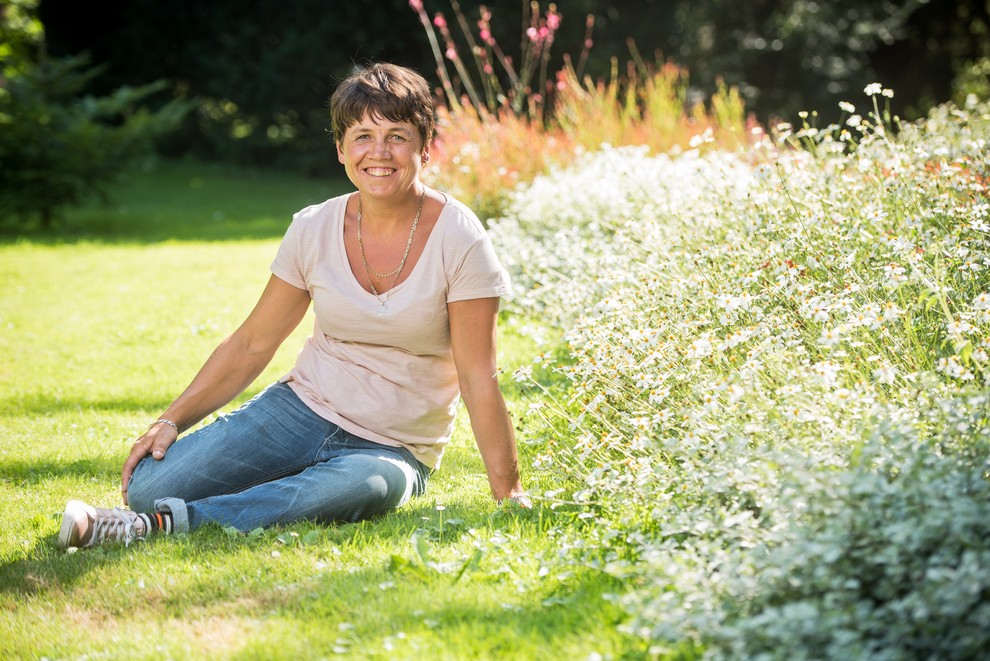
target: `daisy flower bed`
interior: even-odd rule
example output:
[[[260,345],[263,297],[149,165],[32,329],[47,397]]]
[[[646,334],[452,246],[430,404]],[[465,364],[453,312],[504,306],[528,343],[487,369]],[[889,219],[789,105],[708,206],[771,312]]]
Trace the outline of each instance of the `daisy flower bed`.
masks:
[[[623,588],[610,596],[630,614],[625,628],[646,640],[653,654],[686,653],[721,658],[974,658],[990,647],[990,359],[990,106],[938,107],[924,123],[901,124],[880,106],[893,93],[871,84],[867,113],[846,104],[841,125],[782,127],[745,152],[706,151],[703,139],[683,154],[652,155],[644,148],[606,146],[517,190],[490,231],[516,282],[508,317],[543,344],[543,352],[513,376],[529,394],[529,407],[517,416],[521,442],[535,458],[532,470],[553,474],[559,488],[538,494],[559,516],[560,553],[553,566],[592,566],[619,579]]]

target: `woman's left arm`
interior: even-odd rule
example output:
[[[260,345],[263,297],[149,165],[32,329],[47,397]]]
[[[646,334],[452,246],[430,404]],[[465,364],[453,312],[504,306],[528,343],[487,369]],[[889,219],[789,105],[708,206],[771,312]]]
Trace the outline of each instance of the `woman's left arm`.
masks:
[[[496,341],[496,325],[499,303],[499,298],[483,298],[448,303],[448,310],[452,351],[457,371],[461,395],[466,405],[477,444],[483,460],[493,496],[498,501],[509,498],[523,507],[530,507],[530,502],[521,485],[516,447],[511,420],[497,380]]]

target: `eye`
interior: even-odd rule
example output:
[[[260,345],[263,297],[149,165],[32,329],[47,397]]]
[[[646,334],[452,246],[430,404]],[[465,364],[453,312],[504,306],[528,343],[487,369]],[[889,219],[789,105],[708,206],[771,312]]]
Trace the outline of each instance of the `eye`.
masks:
[[[389,138],[392,142],[399,143],[403,143],[408,141],[407,137],[403,135],[399,134],[392,134]]]

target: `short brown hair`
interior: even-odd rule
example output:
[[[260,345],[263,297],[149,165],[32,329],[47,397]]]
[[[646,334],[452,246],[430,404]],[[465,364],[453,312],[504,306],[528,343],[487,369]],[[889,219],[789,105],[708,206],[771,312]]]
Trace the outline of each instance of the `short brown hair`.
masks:
[[[330,100],[331,129],[336,143],[342,140],[346,129],[360,121],[366,115],[397,122],[408,121],[417,127],[425,146],[433,139],[436,119],[436,106],[428,84],[420,74],[409,68],[385,63],[374,63],[344,79],[337,87]]]

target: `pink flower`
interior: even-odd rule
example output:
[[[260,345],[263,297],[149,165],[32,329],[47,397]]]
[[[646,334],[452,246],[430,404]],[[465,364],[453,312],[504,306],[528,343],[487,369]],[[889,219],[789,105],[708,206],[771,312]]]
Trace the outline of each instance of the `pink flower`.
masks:
[[[450,60],[453,61],[457,60],[458,56],[456,48],[452,46],[448,46],[445,52],[445,56]]]
[[[441,29],[445,28],[447,24],[445,19],[442,13],[437,13],[434,18],[433,22],[436,27]]]
[[[411,8],[417,11],[423,11],[423,4],[421,0],[409,0],[409,4]]]
[[[536,28],[531,27],[526,30],[526,34],[531,41],[536,42],[539,38],[539,34]]]
[[[561,15],[554,13],[548,14],[546,19],[547,27],[551,30],[556,30],[559,28],[561,21]]]
[[[480,37],[482,41],[490,45],[494,42],[490,30],[486,29],[482,29],[480,32]]]

